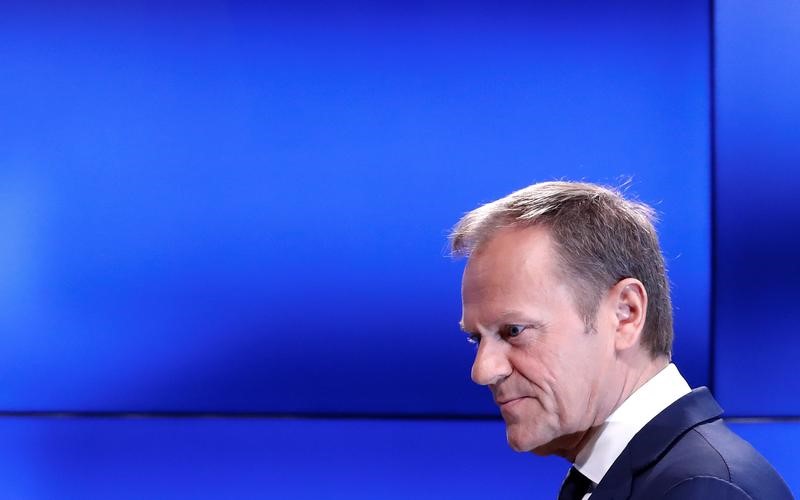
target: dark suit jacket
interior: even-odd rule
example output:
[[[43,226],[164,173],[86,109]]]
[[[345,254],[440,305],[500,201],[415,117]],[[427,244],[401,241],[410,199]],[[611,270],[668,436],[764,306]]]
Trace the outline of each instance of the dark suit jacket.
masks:
[[[631,499],[652,500],[656,499],[765,500],[781,500],[794,498],[787,485],[767,461],[748,443],[731,431],[721,419],[722,410],[706,387],[701,387],[684,396],[660,413],[637,433],[592,493],[590,500]]]

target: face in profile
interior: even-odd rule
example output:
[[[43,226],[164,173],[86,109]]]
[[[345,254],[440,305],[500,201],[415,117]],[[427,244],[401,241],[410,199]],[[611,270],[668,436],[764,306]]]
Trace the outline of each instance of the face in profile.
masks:
[[[509,445],[517,451],[533,451],[540,454],[568,454],[584,436],[586,430],[602,421],[604,395],[602,389],[605,378],[613,376],[611,369],[614,357],[613,335],[609,334],[610,325],[599,314],[592,329],[588,329],[576,307],[572,292],[561,271],[548,229],[542,226],[501,229],[472,253],[465,269],[462,286],[463,315],[462,327],[478,345],[472,370],[472,380],[490,389],[504,419]]]

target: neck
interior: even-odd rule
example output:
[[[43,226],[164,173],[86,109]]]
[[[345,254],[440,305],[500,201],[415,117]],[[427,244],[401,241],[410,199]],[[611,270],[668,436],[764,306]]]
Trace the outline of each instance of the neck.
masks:
[[[648,356],[648,360],[635,369],[627,370],[623,377],[623,381],[619,388],[612,408],[607,413],[605,418],[616,410],[632,394],[666,367],[671,362],[665,357],[659,357],[653,360]]]

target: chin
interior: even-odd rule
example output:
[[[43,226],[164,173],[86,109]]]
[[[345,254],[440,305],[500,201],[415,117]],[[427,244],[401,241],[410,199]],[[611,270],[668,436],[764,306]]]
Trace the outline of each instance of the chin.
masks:
[[[558,434],[557,430],[546,427],[540,427],[528,428],[516,425],[506,425],[506,436],[508,444],[514,451],[521,452],[531,452],[537,455],[543,456],[547,456],[555,454],[561,455],[562,449],[568,449],[576,444],[583,432],[570,435],[562,435]]]
[[[508,444],[514,451],[521,452],[525,452],[534,451],[544,445],[541,441],[536,439],[528,433],[523,431],[521,432],[507,427],[506,434]]]

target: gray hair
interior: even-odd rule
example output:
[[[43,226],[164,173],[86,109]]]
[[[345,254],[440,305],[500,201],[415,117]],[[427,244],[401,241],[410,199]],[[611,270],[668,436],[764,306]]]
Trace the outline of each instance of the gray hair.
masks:
[[[576,306],[589,330],[594,329],[594,321],[603,293],[622,279],[635,278],[642,282],[648,295],[647,315],[642,335],[642,344],[653,357],[671,356],[673,336],[672,308],[665,266],[654,224],[655,216],[653,209],[646,204],[626,199],[617,189],[581,182],[554,181],[534,184],[470,211],[455,225],[450,236],[451,250],[454,256],[469,256],[498,230],[507,227],[545,226],[550,230],[559,257],[561,270],[571,285]]]

